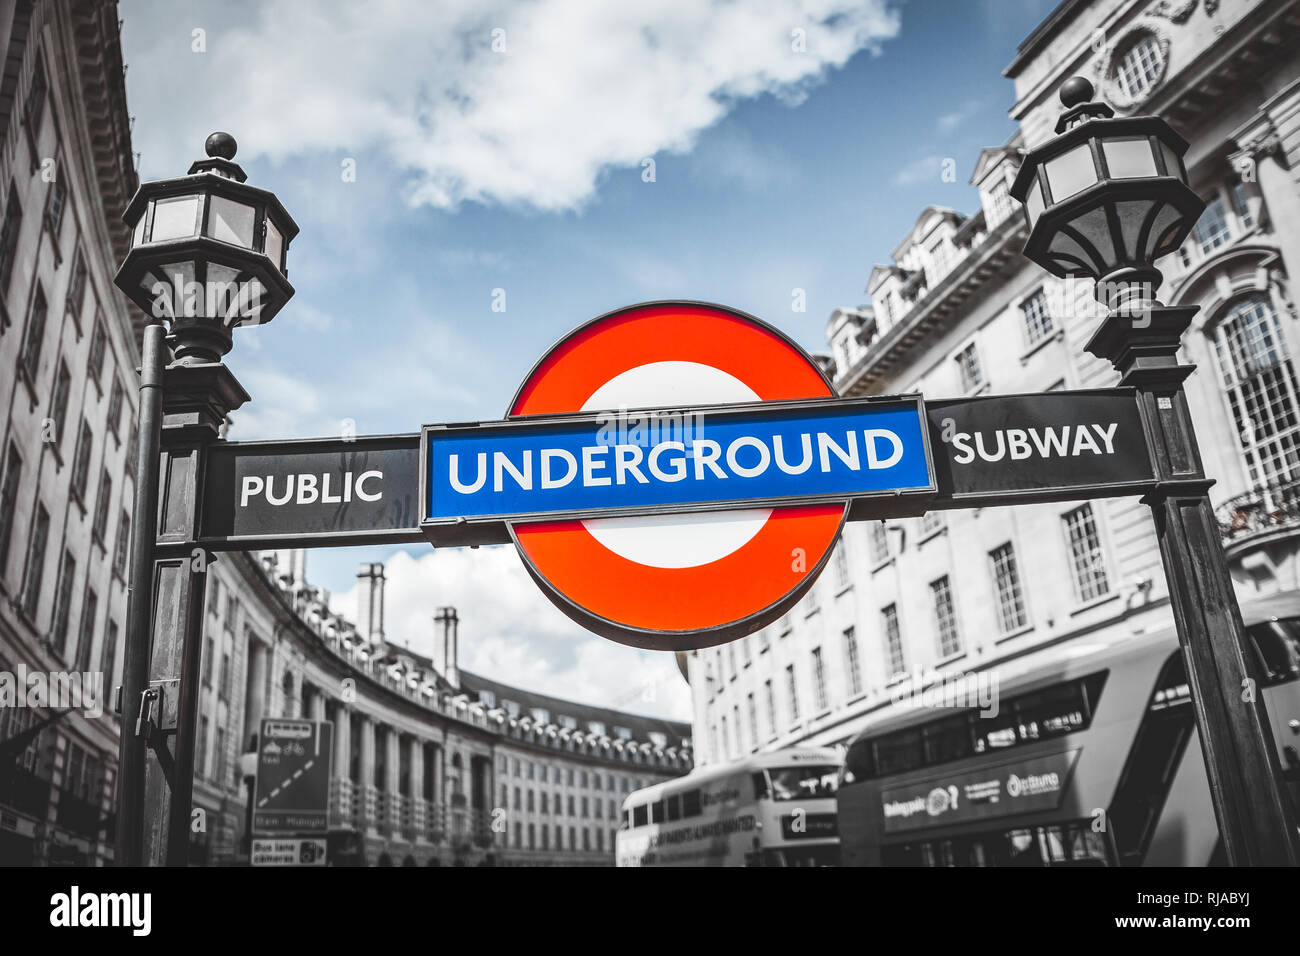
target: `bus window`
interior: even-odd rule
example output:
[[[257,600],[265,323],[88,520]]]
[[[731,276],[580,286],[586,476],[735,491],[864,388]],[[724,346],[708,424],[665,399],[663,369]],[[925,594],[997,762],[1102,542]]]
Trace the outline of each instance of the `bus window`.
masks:
[[[666,820],[671,821],[675,821],[681,819],[681,797],[677,794],[673,794],[668,797],[666,801]]]
[[[1070,733],[1080,729],[1088,723],[1088,705],[1082,682],[1072,682],[1053,687],[1018,699],[1014,708],[1019,719],[1019,730],[1021,738],[1026,741],[1038,740]]]
[[[652,814],[651,817],[651,822],[656,823],[662,823],[666,821],[665,810],[665,804],[662,799],[651,805]]]
[[[1018,742],[1015,713],[1013,707],[1005,707],[995,716],[977,718],[976,725],[975,753],[981,753],[1013,746]]]
[[[681,796],[682,810],[683,819],[698,815],[702,812],[701,803],[701,795],[699,789],[695,789],[684,792]]]
[[[838,778],[838,766],[814,766],[808,767],[774,768],[768,771],[771,783],[772,798],[778,801],[786,801],[829,797],[834,795]]]
[[[648,825],[648,805],[642,804],[632,808],[632,827],[638,827]]]
[[[752,774],[752,779],[755,795],[755,799],[766,799],[769,795],[766,775],[761,771]]]
[[[921,733],[919,729],[909,729],[890,734],[876,740],[875,759],[877,774],[884,775],[899,773],[915,769],[923,765],[923,755]]]
[[[849,783],[866,780],[875,776],[874,741],[870,738],[863,738],[854,742],[848,750],[844,772],[844,782]]]
[[[1300,622],[1295,619],[1268,621],[1247,629],[1260,666],[1261,682],[1267,687],[1300,679]]]
[[[974,750],[968,714],[963,714],[931,723],[925,727],[923,732],[926,764],[933,764],[962,759],[971,755]]]

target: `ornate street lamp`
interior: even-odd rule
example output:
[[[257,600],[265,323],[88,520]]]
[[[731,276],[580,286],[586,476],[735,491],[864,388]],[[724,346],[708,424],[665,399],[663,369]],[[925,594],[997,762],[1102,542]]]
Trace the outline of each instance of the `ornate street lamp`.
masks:
[[[1143,500],[1152,510],[1186,669],[1213,802],[1226,854],[1231,864],[1296,865],[1300,860],[1300,842],[1237,602],[1208,492],[1213,483],[1204,473],[1182,383],[1196,367],[1178,363],[1177,351],[1198,307],[1165,307],[1155,297],[1162,280],[1154,260],[1179,248],[1206,205],[1189,187],[1182,158],[1189,145],[1158,117],[1115,118],[1110,106],[1090,101],[1094,90],[1087,80],[1077,76],[1063,84],[1059,97],[1066,108],[1056,127],[1058,136],[1027,153],[1010,193],[1023,204],[1031,230],[1023,254],[1055,276],[1096,279],[1096,297],[1109,310],[1084,348],[1119,371],[1121,386],[1134,389],[1151,450],[1155,487]]]
[[[1145,289],[1151,294],[1141,297],[1149,302],[1161,280],[1153,260],[1176,250],[1191,231],[1206,205],[1188,186],[1182,158],[1189,145],[1164,120],[1153,116],[1115,118],[1111,106],[1091,101],[1093,85],[1080,76],[1065,82],[1059,95],[1066,108],[1056,126],[1057,137],[1026,154],[1010,193],[1023,204],[1030,231],[1023,254],[1057,277],[1091,278],[1098,281],[1097,298],[1109,308],[1126,307]]]
[[[194,162],[186,176],[142,184],[123,215],[132,232],[132,245],[114,280],[118,286],[143,312],[170,325],[170,343],[178,362],[218,362],[231,348],[233,327],[268,323],[295,292],[287,279],[286,253],[299,228],[273,193],[248,185],[246,172],[233,160],[238,145],[229,133],[215,132],[205,140],[206,159]]]
[[[123,215],[132,232],[132,244],[114,282],[151,320],[143,334],[134,505],[118,772],[119,799],[116,860],[120,865],[186,864],[197,726],[201,630],[208,554],[200,545],[199,511],[208,451],[228,415],[250,398],[221,359],[231,348],[234,327],[269,322],[295,293],[287,279],[286,251],[299,229],[273,193],[247,185],[247,176],[235,161],[235,138],[219,131],[206,139],[207,158],[194,163],[186,176],[142,184]],[[160,503],[161,474],[167,474],[168,496]],[[167,613],[152,613],[164,594]]]

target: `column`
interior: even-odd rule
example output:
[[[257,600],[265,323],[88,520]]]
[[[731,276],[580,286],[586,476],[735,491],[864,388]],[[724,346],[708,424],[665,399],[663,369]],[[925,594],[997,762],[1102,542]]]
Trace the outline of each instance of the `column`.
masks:
[[[366,830],[372,832],[376,830],[376,814],[377,792],[374,786],[375,760],[375,726],[369,717],[359,713],[354,717],[360,723],[360,762],[358,788],[356,797],[361,803],[361,817],[364,821]]]
[[[424,741],[417,737],[410,737],[407,742],[410,749],[410,758],[409,762],[411,787],[410,799],[411,803],[411,821],[416,841],[424,841],[427,832],[426,809],[427,805],[424,794]]]
[[[385,751],[386,755],[384,789],[386,793],[386,816],[389,830],[395,834],[400,834],[402,808],[404,800],[400,790],[400,750],[401,736],[395,727],[388,727],[385,739]]]

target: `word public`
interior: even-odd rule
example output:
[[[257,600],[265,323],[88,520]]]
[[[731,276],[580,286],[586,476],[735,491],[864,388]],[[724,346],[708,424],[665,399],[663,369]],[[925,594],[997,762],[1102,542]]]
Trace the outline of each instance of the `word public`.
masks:
[[[382,490],[367,489],[367,482],[384,478],[381,470],[369,470],[355,474],[348,470],[341,476],[327,472],[320,475],[310,473],[279,476],[245,475],[242,480],[240,494],[240,507],[247,507],[251,499],[262,497],[272,506],[281,506],[292,503],[300,505],[317,503],[326,504],[346,503],[354,500],[371,502],[382,499]],[[283,489],[276,489],[283,477]]]

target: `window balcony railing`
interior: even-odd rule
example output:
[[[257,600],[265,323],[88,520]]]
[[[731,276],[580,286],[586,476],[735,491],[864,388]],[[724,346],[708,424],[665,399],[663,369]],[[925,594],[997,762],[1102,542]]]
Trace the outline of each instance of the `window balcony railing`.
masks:
[[[1219,506],[1217,516],[1225,544],[1236,542],[1258,533],[1282,529],[1292,526],[1300,526],[1300,480],[1293,479],[1282,482],[1274,483],[1235,496]]]

